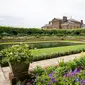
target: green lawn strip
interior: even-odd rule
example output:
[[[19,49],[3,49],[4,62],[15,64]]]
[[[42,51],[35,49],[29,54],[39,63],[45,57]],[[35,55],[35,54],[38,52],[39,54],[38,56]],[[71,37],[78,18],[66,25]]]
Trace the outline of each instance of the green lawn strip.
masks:
[[[81,50],[85,49],[85,43],[84,45],[80,45],[68,46],[56,47],[48,48],[40,49],[30,50],[32,51],[32,55],[39,57],[40,56],[50,55],[58,53],[60,53],[64,52],[62,53],[72,51]]]
[[[85,43],[85,42],[80,41],[76,41],[66,40],[55,40],[51,41],[34,41],[22,42],[6,42],[0,43],[0,45],[3,44],[16,44],[25,43],[29,44],[30,43],[35,43],[48,42],[66,42],[79,43]]]

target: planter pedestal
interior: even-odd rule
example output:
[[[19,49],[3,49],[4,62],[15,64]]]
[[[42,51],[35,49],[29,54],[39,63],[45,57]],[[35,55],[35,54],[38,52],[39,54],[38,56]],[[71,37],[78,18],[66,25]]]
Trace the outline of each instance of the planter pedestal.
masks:
[[[16,77],[25,76],[23,75],[28,75],[29,64],[22,63],[14,65],[13,65],[9,63],[10,68],[13,76]]]
[[[16,85],[16,84],[19,80],[24,81],[24,78],[27,78],[28,80],[29,76],[28,74],[26,75],[22,75],[18,77],[14,77],[12,73],[9,73],[9,77],[10,83],[12,85]]]

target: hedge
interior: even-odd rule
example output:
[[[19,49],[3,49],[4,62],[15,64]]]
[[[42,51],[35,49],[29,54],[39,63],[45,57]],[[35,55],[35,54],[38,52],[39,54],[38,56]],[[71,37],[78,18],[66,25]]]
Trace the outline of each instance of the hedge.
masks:
[[[16,35],[20,36],[27,35],[35,35],[33,36],[40,35],[46,35],[50,36],[51,35],[62,36],[73,35],[71,36],[78,35],[84,36],[85,34],[85,29],[84,28],[70,29],[61,29],[51,30],[47,30],[36,28],[20,28],[8,27],[0,26],[0,36],[7,36]]]

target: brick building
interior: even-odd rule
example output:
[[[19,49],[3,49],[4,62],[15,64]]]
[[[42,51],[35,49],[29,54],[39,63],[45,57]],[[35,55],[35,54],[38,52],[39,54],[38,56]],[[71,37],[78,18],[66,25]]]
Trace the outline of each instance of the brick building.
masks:
[[[77,28],[81,28],[83,25],[83,20],[79,21],[78,21],[71,18],[69,19],[68,20],[66,16],[63,16],[63,19],[55,18],[53,20],[49,21],[49,24],[47,24],[41,28],[50,29],[68,29]]]

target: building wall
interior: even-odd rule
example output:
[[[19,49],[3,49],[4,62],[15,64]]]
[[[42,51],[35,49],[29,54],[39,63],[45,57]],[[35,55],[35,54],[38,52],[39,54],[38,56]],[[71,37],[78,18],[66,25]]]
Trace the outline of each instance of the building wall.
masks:
[[[81,27],[81,23],[79,22],[72,22],[74,23],[63,22],[63,20],[60,20],[55,18],[51,21],[49,21],[49,25],[48,26],[44,26],[43,28],[50,29],[56,29],[54,28],[59,29],[66,29],[79,28]],[[65,25],[64,23],[65,23],[67,24]]]
[[[51,23],[50,29],[51,28],[58,28],[59,30],[60,26],[60,21],[58,20],[53,20]]]
[[[78,23],[72,23],[70,24],[65,24],[67,25],[63,24],[61,25],[62,29],[69,29],[76,28],[80,28],[80,24]]]

